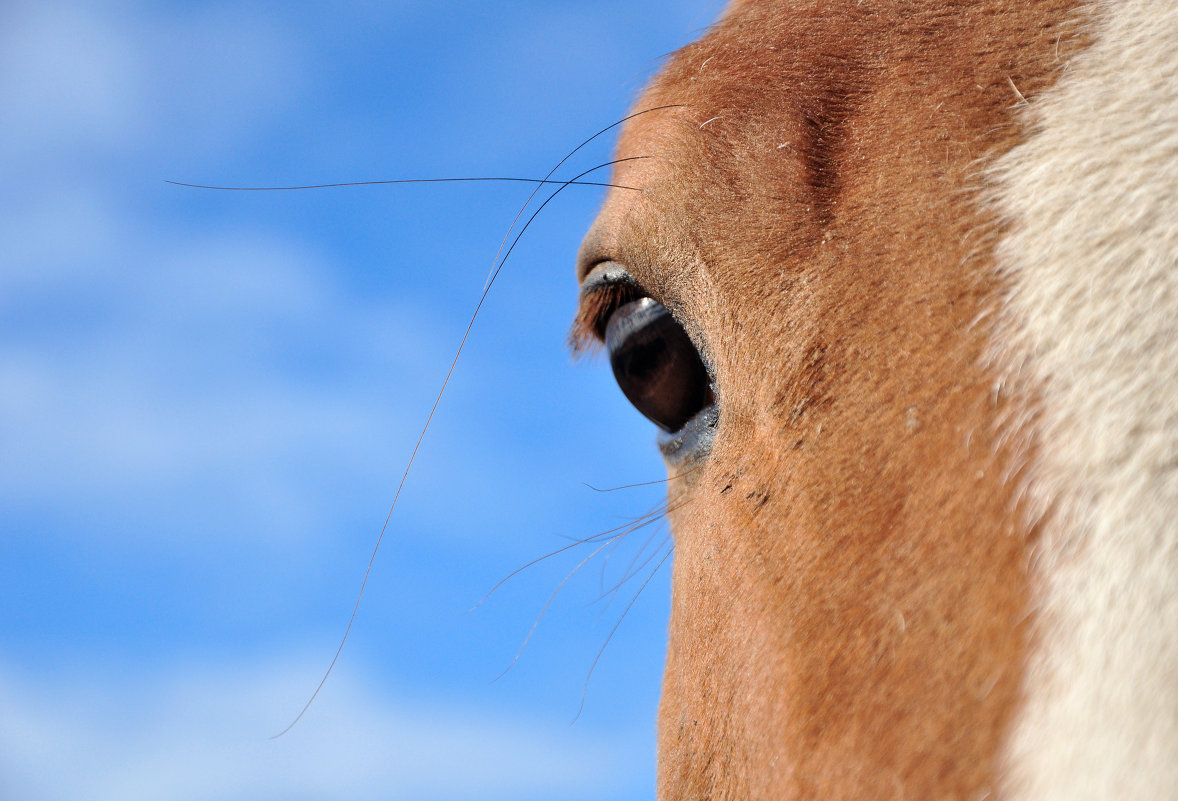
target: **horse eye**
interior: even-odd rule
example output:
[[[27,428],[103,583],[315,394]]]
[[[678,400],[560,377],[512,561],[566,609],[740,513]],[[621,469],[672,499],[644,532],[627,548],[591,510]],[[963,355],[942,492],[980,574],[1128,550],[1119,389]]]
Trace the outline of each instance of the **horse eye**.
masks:
[[[697,414],[714,402],[709,375],[699,354],[687,334],[662,304],[647,296],[622,305],[611,314],[605,330],[605,342],[615,377],[622,391],[637,410],[665,431],[675,433]]]

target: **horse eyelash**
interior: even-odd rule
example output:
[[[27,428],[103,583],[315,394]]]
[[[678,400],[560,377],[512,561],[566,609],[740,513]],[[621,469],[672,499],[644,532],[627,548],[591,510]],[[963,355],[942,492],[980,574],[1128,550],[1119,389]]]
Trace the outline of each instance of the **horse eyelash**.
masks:
[[[645,296],[644,292],[635,285],[623,283],[615,283],[600,286],[582,295],[577,313],[568,336],[568,342],[574,358],[580,358],[593,353],[604,343],[604,332],[610,316],[622,305]]]

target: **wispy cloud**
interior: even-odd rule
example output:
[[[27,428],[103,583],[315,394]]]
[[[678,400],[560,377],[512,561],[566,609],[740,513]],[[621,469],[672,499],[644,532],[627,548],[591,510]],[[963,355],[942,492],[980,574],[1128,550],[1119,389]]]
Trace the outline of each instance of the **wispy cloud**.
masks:
[[[629,741],[492,713],[430,697],[391,697],[374,683],[337,676],[328,693],[297,728],[276,741],[267,736],[285,723],[274,716],[305,695],[306,665],[297,670],[274,658],[261,663],[211,666],[187,665],[174,671],[156,671],[149,677],[113,677],[97,682],[93,676],[62,675],[49,679],[8,671],[0,672],[0,788],[5,798],[24,800],[83,798],[95,801],[255,801],[262,799],[396,799],[431,800],[599,798],[630,788],[628,778],[645,759]]]
[[[51,281],[49,286],[24,286],[9,293],[26,304],[8,304],[16,323],[0,324],[0,338],[7,343],[0,356],[0,446],[8,456],[0,465],[0,495],[24,500],[107,495],[125,501],[132,490],[148,501],[153,488],[194,483],[219,467],[228,484],[236,484],[296,456],[347,460],[379,447],[375,433],[386,432],[390,443],[398,441],[398,432],[388,431],[399,417],[421,408],[402,408],[398,397],[382,397],[356,382],[368,374],[416,376],[425,362],[444,363],[447,347],[433,341],[417,310],[391,301],[365,305],[333,284],[323,266],[286,242],[254,236],[178,241],[141,235],[118,239],[133,260],[155,244],[161,257],[150,269],[112,266]],[[74,225],[83,231],[99,227],[75,209]],[[325,364],[316,375],[315,352]]]
[[[106,2],[47,2],[10,4],[3,10],[3,29],[0,33],[0,99],[6,111],[0,142],[8,168],[33,162],[43,168],[50,159],[76,165],[88,155],[142,155],[155,151],[173,152],[197,141],[206,149],[219,149],[250,136],[252,125],[289,101],[305,77],[293,32],[283,29],[275,16],[233,5],[160,6]]]

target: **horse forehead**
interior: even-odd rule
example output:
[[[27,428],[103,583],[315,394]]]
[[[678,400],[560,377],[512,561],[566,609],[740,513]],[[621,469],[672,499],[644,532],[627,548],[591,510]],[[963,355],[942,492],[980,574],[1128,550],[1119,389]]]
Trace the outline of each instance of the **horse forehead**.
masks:
[[[749,36],[749,24],[738,16],[719,24],[701,39],[675,53],[635,105],[635,112],[659,108],[657,113],[643,113],[626,123],[619,139],[619,150],[622,154],[646,152],[694,138],[691,134],[707,127],[713,122],[709,115],[761,108],[763,112],[784,110],[771,108],[780,100],[762,91],[771,88],[777,92],[798,86],[806,64],[811,61],[804,41],[786,41],[796,39],[792,26],[774,25],[755,38]],[[746,117],[746,130],[755,129],[762,118]],[[641,172],[645,165],[634,165],[624,168]]]
[[[692,191],[722,185],[747,187],[790,186],[804,179],[799,162],[814,143],[816,132],[840,114],[841,105],[867,92],[878,73],[880,55],[906,38],[907,33],[880,26],[878,19],[864,13],[856,4],[838,5],[799,2],[776,5],[736,4],[705,36],[675,53],[641,96],[619,137],[616,183],[644,189],[657,207],[691,198],[685,208],[690,218],[716,222],[708,206],[718,199],[715,191]],[[614,190],[602,213],[607,222],[619,224],[638,204],[636,192]]]
[[[613,182],[625,188],[611,189],[586,242],[586,250],[625,252],[637,247],[656,247],[651,228],[673,226],[682,234],[706,228],[718,232],[726,215],[718,213],[716,187],[760,185],[757,170],[775,142],[799,138],[795,128],[798,106],[788,95],[795,79],[782,80],[780,65],[770,66],[788,29],[770,31],[758,42],[749,37],[746,24],[730,16],[702,39],[677,52],[638,100],[619,136]],[[805,54],[793,48],[787,62],[804,64]],[[773,87],[773,97],[760,90]]]

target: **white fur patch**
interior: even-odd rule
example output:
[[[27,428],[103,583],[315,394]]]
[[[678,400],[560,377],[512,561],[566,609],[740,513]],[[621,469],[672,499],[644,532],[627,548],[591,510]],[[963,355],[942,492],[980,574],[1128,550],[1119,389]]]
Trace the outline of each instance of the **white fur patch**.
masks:
[[[1094,44],[1071,63],[1057,85],[1028,109],[1035,133],[997,165],[999,204],[1012,226],[997,255],[1013,286],[1008,315],[1023,373],[1017,380],[1040,391],[1045,411],[1037,426],[1039,457],[1032,471],[1030,491],[1047,523],[1031,569],[1037,595],[1033,655],[1007,754],[1007,797],[1027,801],[1140,800],[1178,799],[1178,4],[1169,0],[1114,0],[1095,5]]]

